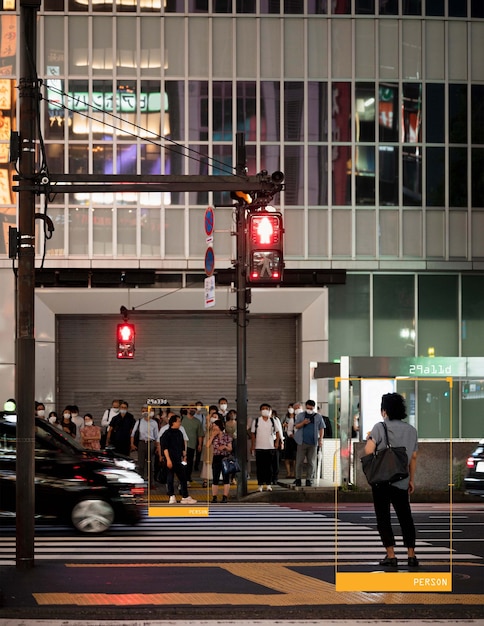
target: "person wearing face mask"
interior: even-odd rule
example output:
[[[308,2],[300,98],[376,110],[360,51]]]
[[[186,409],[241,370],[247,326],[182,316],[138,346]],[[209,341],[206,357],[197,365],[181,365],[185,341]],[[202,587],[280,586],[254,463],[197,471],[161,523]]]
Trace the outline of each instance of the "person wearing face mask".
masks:
[[[71,417],[72,421],[76,426],[76,440],[81,444],[81,430],[84,426],[84,420],[79,414],[79,409],[77,405],[71,405],[70,407],[71,413]]]
[[[218,412],[219,414],[224,420],[225,421],[227,413],[228,413],[228,402],[226,398],[225,397],[221,397],[218,401]]]
[[[286,470],[286,478],[295,478],[295,464],[297,448],[297,445],[294,439],[294,430],[295,410],[293,404],[289,403],[283,426],[285,435],[283,457]]]
[[[303,411],[300,403],[293,404],[296,412],[296,408],[302,410],[296,415],[294,426],[294,438],[297,444],[296,463],[296,474],[295,486],[301,486],[304,462],[305,457],[307,461],[306,470],[306,486],[311,486],[315,473],[318,448],[321,448],[324,435],[324,421],[321,415],[315,411],[315,402],[312,400],[306,400],[306,410]]]
[[[261,415],[253,420],[251,424],[251,455],[255,454],[258,491],[262,492],[265,483],[267,491],[272,491],[272,467],[275,450],[279,445],[280,437],[280,432],[275,420],[272,416],[271,406],[267,403],[260,404]]]
[[[113,417],[107,431],[106,446],[112,446],[117,452],[126,456],[129,456],[131,447],[131,432],[135,424],[135,418],[128,410],[128,403],[125,401],[121,401],[119,414]]]
[[[142,409],[142,418],[136,422],[131,432],[130,439],[130,447],[131,451],[138,451],[138,472],[143,476],[144,480],[149,481],[152,489],[155,488],[154,478],[155,456],[155,451],[158,455],[160,448],[159,439],[159,431],[157,422],[154,418],[154,410],[149,410],[149,407],[145,405]]]
[[[111,408],[105,410],[101,420],[101,432],[102,430],[101,438],[101,447],[104,448],[106,444],[107,432],[108,427],[113,417],[119,414],[120,399],[113,399]]]
[[[192,473],[196,451],[201,452],[204,434],[201,422],[195,417],[196,409],[194,406],[190,406],[185,412],[182,408],[181,414],[182,416],[182,424],[188,436],[187,451],[187,459],[186,474],[188,485],[190,485],[192,480]]]
[[[45,405],[41,402],[35,402],[35,416],[40,418],[45,419]]]
[[[76,425],[72,422],[71,415],[70,407],[66,407],[63,412],[62,417],[61,424],[61,429],[75,438],[76,436],[76,429],[77,431]]]
[[[101,428],[98,426],[94,425],[93,418],[90,413],[86,413],[83,420],[84,424],[80,430],[81,444],[84,448],[94,450],[100,450]]]
[[[56,411],[51,411],[49,414],[48,419],[49,423],[58,427],[60,426],[59,419]]]

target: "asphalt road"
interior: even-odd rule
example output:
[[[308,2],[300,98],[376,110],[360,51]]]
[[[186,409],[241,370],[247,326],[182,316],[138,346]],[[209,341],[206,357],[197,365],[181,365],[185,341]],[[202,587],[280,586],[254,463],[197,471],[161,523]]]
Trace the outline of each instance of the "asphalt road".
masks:
[[[328,503],[257,504],[245,505],[230,504],[213,509],[207,519],[147,518],[137,528],[116,527],[97,539],[77,535],[66,527],[39,527],[36,532],[36,566],[27,572],[17,569],[12,561],[0,567],[0,587],[2,591],[0,614],[2,619],[95,620],[140,620],[144,623],[162,619],[189,620],[240,619],[244,620],[415,619],[484,619],[484,540],[482,534],[484,503],[478,500],[469,504],[418,504],[413,506],[418,532],[418,553],[422,563],[417,571],[409,571],[404,562],[397,572],[382,572],[377,561],[382,555],[371,505],[351,503],[339,504],[337,511]],[[15,536],[15,528],[3,525],[0,540],[0,556],[8,562]],[[451,589],[432,587],[432,580],[450,581]],[[348,581],[357,588],[348,591],[338,590],[339,581]],[[362,588],[371,583],[370,591]]]

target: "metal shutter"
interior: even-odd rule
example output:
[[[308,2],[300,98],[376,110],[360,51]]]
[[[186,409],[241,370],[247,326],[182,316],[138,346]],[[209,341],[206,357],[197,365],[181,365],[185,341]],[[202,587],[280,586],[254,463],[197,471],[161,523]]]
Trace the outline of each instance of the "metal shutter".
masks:
[[[236,325],[229,315],[211,314],[152,314],[134,315],[129,319],[136,325],[136,350],[134,360],[117,360],[116,355],[116,325],[122,321],[120,316],[57,315],[57,408],[60,412],[66,404],[78,404],[81,414],[90,411],[98,421],[114,397],[127,400],[134,414],[138,416],[141,405],[148,397],[167,398],[173,407],[199,400],[206,404],[217,403],[220,396],[227,396],[230,408],[236,408]],[[288,403],[295,400],[298,387],[297,356],[297,317],[251,316],[247,331],[247,378],[249,402],[248,416],[257,415],[260,402],[268,402],[283,415]]]

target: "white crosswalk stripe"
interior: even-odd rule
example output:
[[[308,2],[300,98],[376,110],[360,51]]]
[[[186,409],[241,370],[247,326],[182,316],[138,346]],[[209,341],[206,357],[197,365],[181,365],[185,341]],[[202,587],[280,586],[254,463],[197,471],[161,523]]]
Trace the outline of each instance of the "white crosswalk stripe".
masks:
[[[120,562],[259,561],[293,561],[356,562],[367,563],[382,555],[381,541],[373,523],[365,524],[336,520],[331,512],[304,511],[272,504],[231,504],[224,506],[213,506],[207,518],[144,517],[138,526],[113,526],[106,534],[94,536],[76,534],[71,528],[59,526],[37,526],[35,542],[35,559],[54,561]],[[450,552],[449,545],[432,545],[432,541],[443,543],[440,528],[438,534],[425,533],[425,540],[417,540],[416,552],[421,560],[443,562],[481,559],[469,553]],[[15,527],[4,527],[0,542],[0,565],[15,564]],[[397,557],[404,558],[406,550],[397,547]],[[402,546],[401,537],[396,536],[397,546]]]

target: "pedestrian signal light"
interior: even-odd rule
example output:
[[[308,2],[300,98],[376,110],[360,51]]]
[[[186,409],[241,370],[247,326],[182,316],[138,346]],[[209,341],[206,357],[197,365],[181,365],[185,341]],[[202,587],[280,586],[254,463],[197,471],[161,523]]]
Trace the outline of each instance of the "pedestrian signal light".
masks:
[[[127,323],[117,324],[117,359],[130,359],[134,358],[135,346],[135,325]]]
[[[259,212],[248,215],[248,239],[247,243],[248,259],[248,282],[255,284],[277,284],[281,282],[284,264],[283,259],[283,231],[282,214],[277,212]]]

